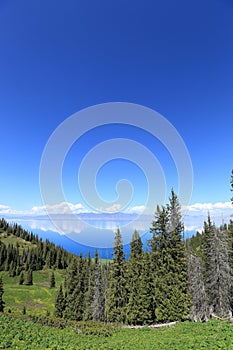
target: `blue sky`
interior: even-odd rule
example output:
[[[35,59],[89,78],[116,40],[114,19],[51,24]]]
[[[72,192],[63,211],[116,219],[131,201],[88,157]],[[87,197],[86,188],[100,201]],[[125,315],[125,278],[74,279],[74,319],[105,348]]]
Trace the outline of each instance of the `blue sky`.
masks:
[[[97,104],[117,101],[136,103],[154,109],[166,118],[177,130],[185,142],[192,161],[194,174],[194,186],[191,204],[204,203],[229,202],[231,196],[229,188],[230,173],[233,166],[232,148],[233,86],[233,4],[231,0],[159,1],[57,1],[4,1],[0,2],[0,87],[1,145],[0,205],[23,211],[42,204],[39,185],[39,167],[42,153],[48,139],[57,126],[71,115],[84,108]],[[177,174],[170,155],[160,142],[141,131],[109,125],[90,132],[72,146],[64,164],[63,174],[64,188],[67,201],[73,203],[82,203],[77,182],[78,167],[86,152],[100,142],[115,137],[124,137],[130,133],[134,139],[146,146],[159,158],[165,175],[168,191],[172,186],[177,187]],[[141,170],[131,163],[118,160],[104,165],[97,177],[97,187],[101,196],[110,201],[114,200],[116,182],[122,178],[128,178],[137,189],[131,207],[143,205],[145,198],[146,182]]]

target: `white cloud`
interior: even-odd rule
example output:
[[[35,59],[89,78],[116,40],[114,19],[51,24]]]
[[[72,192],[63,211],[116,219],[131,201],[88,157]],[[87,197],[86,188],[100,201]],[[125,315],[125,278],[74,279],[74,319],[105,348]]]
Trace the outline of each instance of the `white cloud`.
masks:
[[[203,226],[203,222],[207,219],[208,212],[209,212],[213,221],[219,226],[223,221],[227,223],[230,219],[233,214],[233,208],[231,202],[217,202],[215,203],[196,203],[182,208],[184,221],[186,230],[189,231],[201,230]],[[48,210],[48,214],[57,215],[64,215],[86,213],[91,213],[80,203],[75,204],[67,202],[62,202],[57,204],[48,206],[34,206],[28,210],[16,210],[8,206],[9,205],[0,204],[0,215],[15,216],[28,216],[35,217],[41,215],[46,215]],[[130,214],[145,214],[146,207],[144,205],[132,206],[134,207],[129,208],[123,212]],[[109,213],[119,212],[120,208],[121,208],[120,204],[115,204],[106,209]]]
[[[111,206],[105,209],[105,211],[110,212],[119,212],[119,211],[121,208],[122,207],[121,204],[116,204],[118,203],[114,204]]]
[[[3,213],[9,212],[10,211],[10,207],[5,205],[0,205],[0,214]]]
[[[133,214],[140,214],[147,208],[143,205],[139,205],[141,206],[135,206],[131,208],[129,208],[127,212]]]
[[[182,208],[183,212],[187,215],[205,215],[207,216],[209,211],[211,216],[222,215],[229,215],[233,214],[233,207],[231,203],[232,202],[217,202],[215,203],[196,203]]]
[[[214,221],[217,226],[221,225],[223,223],[228,223],[231,218],[231,215],[233,215],[233,207],[231,202],[217,202],[215,203],[196,203],[182,208],[183,212],[185,227],[185,231],[202,231],[203,227],[203,223],[207,220],[208,213],[209,213],[212,221]]]
[[[41,206],[33,206],[31,209],[27,210],[17,210],[13,209],[8,206],[4,205],[0,205],[0,215],[22,215],[20,216],[27,215],[31,216],[46,215],[47,213],[52,214],[76,214],[88,212],[81,203],[74,204],[67,202],[61,202],[61,203],[53,205]]]

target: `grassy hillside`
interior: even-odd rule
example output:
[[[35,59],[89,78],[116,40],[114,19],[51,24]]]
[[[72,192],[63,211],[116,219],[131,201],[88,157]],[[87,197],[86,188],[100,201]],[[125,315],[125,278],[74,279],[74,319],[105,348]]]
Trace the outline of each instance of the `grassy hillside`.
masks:
[[[96,335],[86,334],[84,330],[73,327],[67,327],[63,329],[58,329],[54,327],[45,326],[5,315],[0,315],[0,349],[46,350],[81,350],[85,349],[94,350],[100,349],[111,350],[157,350],[185,350],[194,349],[198,350],[203,349],[213,350],[218,349],[233,349],[232,325],[214,320],[207,323],[194,323],[186,322],[178,324],[170,328],[151,329],[147,328],[133,329],[120,328],[115,330],[111,336]]]
[[[21,313],[25,305],[28,314],[46,314],[46,310],[53,314],[54,308],[54,304],[55,296],[57,288],[49,288],[49,281],[50,275],[52,270],[43,270],[39,271],[33,271],[33,286],[20,285],[18,284],[19,276],[13,277],[9,277],[7,272],[0,272],[0,276],[3,276],[4,292],[5,310],[10,310],[15,313]],[[63,283],[65,271],[58,270],[60,271],[54,271],[56,283],[56,287],[58,287],[62,281]]]
[[[8,233],[4,231],[0,231],[0,238],[1,242],[5,244],[5,245],[12,244],[15,248],[18,244],[18,246],[21,252],[24,249],[31,248],[35,248],[36,246],[36,244],[31,242],[29,242],[24,239],[20,237],[16,237],[16,236],[10,233]]]

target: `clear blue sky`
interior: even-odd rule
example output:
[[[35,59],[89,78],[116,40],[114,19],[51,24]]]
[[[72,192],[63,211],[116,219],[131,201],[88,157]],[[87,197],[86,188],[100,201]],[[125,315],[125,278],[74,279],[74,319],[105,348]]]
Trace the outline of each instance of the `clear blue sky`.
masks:
[[[35,0],[13,1],[1,0],[0,5],[0,105],[1,127],[0,147],[1,152],[0,189],[0,203],[19,210],[28,209],[35,205],[41,205],[39,185],[39,167],[42,151],[50,135],[61,122],[80,109],[104,102],[123,101],[141,104],[156,110],[171,122],[183,138],[190,153],[194,171],[194,188],[191,203],[202,202],[230,201],[229,185],[230,173],[233,166],[232,146],[233,104],[233,2],[229,0],[212,0],[114,1],[67,1]],[[67,200],[77,204],[80,198],[73,196],[73,189],[77,184],[77,168],[76,157],[80,157],[79,151],[75,153],[75,144],[68,156],[64,176],[64,187],[67,192]],[[102,169],[102,175],[97,180],[101,191],[111,199],[112,193],[105,190],[115,182],[114,174],[119,174],[119,164],[115,163],[110,170],[107,166]],[[139,169],[131,164],[125,164],[123,176],[137,172],[136,182],[142,186],[134,205],[143,203],[145,184]],[[157,152],[164,152],[163,167],[168,185],[177,185],[173,176],[174,168],[164,150],[158,146]],[[104,140],[118,131],[102,129],[96,136],[96,140]],[[95,139],[95,134],[83,141],[81,153],[88,149],[89,142]],[[106,184],[105,178],[111,179],[110,184]],[[139,134],[135,133],[135,139],[141,138]],[[126,131],[119,131],[120,136]],[[143,144],[150,143],[144,139]]]

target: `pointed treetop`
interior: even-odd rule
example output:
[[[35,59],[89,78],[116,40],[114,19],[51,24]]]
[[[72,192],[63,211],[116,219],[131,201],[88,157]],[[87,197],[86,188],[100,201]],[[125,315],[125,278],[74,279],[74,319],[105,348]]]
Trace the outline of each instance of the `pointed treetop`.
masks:
[[[232,193],[233,191],[233,170],[232,168],[231,177],[231,182],[230,180],[231,188]],[[232,205],[233,203],[233,196],[231,199]]]

